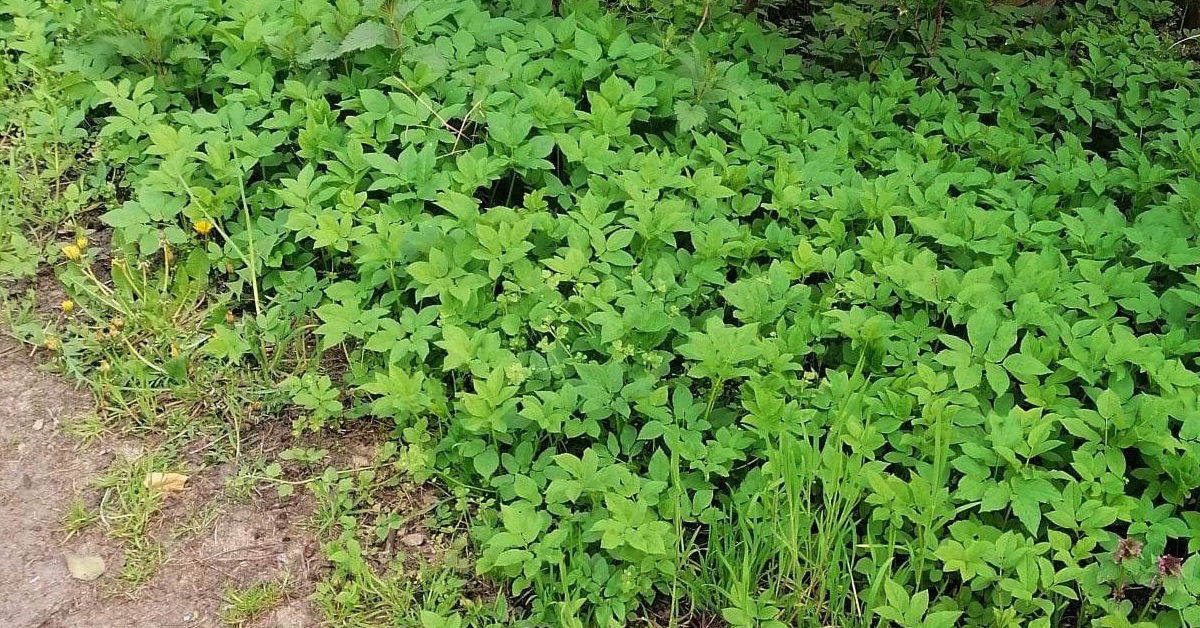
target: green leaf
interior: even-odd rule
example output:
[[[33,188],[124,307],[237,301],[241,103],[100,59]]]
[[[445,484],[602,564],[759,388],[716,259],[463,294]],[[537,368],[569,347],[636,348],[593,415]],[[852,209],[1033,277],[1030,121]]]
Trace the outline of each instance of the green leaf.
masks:
[[[492,447],[488,447],[474,457],[472,461],[474,468],[484,478],[490,478],[497,469],[499,465],[499,457],[496,449]]]
[[[586,64],[594,64],[598,63],[603,55],[603,51],[595,36],[585,29],[580,28],[575,30],[574,35],[574,48],[567,53]]]
[[[707,119],[707,112],[702,106],[680,100],[675,103],[674,110],[678,123],[680,131],[684,132],[702,127]]]
[[[638,61],[644,60],[659,54],[662,50],[657,46],[647,42],[636,42],[627,48],[624,53],[626,57]]]
[[[968,320],[967,327],[969,341],[972,346],[974,355],[982,355],[994,336],[999,325],[999,321],[995,314],[989,310],[976,311]]]
[[[378,115],[386,114],[390,110],[391,102],[387,96],[378,90],[370,89],[364,89],[359,92],[359,98],[368,112]]]
[[[1047,367],[1035,358],[1024,353],[1018,353],[1007,356],[1002,363],[1005,368],[1011,373],[1024,381],[1031,381],[1040,375],[1044,375],[1051,372]]]
[[[382,45],[387,41],[389,31],[386,26],[378,22],[366,21],[355,26],[343,39],[339,46],[337,56],[341,56],[353,52],[367,49]]]
[[[357,25],[342,38],[338,40],[327,37],[320,38],[303,54],[298,59],[300,63],[308,65],[320,61],[329,61],[351,53],[372,48],[383,45],[389,41],[391,33],[385,25],[374,21],[366,21]]]
[[[434,343],[446,351],[446,356],[443,362],[442,371],[449,371],[457,369],[468,364],[472,358],[472,343],[470,338],[462,328],[452,325],[443,325],[442,330],[442,340]]]
[[[1041,518],[1041,506],[1034,497],[1026,494],[1014,493],[1011,502],[1013,512],[1030,533],[1036,537]]]
[[[988,383],[990,387],[996,395],[1002,395],[1007,391],[1010,384],[1010,380],[1008,374],[1000,366],[990,363],[984,364],[984,370]]]
[[[495,567],[504,567],[526,563],[533,557],[533,554],[527,550],[517,548],[513,548],[501,552],[494,562]]]

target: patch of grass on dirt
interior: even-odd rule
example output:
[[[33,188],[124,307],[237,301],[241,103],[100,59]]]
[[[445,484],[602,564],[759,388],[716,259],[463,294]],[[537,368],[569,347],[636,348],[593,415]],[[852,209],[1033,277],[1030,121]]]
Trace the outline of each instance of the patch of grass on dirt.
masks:
[[[218,619],[226,625],[241,627],[280,605],[288,597],[290,582],[285,578],[280,580],[275,580],[255,583],[247,587],[228,586],[222,596],[223,605]]]
[[[95,525],[99,520],[98,514],[92,510],[79,494],[72,497],[68,511],[62,521],[62,528],[67,533],[67,540],[81,531],[88,529]]]
[[[168,493],[155,490],[145,484],[149,474],[183,470],[177,458],[164,449],[143,453],[136,453],[130,458],[117,457],[113,464],[93,483],[100,496],[96,516],[104,533],[119,544],[124,559],[119,578],[127,588],[136,589],[147,582],[155,573],[165,556],[158,532],[165,524],[158,515],[165,501],[171,497]]]

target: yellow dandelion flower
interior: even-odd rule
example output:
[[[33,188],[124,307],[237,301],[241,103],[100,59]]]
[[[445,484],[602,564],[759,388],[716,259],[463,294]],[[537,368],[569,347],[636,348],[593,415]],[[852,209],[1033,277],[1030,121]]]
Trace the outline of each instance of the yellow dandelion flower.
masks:
[[[44,341],[44,345],[48,350],[53,351],[58,350],[59,346],[59,342],[56,336],[47,336]]]
[[[61,302],[61,308],[64,313],[69,313],[73,311],[75,307],[74,301],[68,299]]]
[[[70,244],[63,247],[63,254],[69,261],[79,261],[82,256],[82,250],[74,244]]]
[[[213,222],[206,220],[193,221],[193,229],[202,237],[207,237],[215,226]]]
[[[83,236],[79,236],[75,241],[75,246],[82,250],[87,248],[88,244],[88,239]]]

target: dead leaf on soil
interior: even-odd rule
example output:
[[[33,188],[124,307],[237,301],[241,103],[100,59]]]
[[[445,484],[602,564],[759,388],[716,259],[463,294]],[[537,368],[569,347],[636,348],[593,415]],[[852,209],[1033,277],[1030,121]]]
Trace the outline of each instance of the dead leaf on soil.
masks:
[[[170,493],[181,492],[185,490],[187,481],[189,476],[177,473],[152,472],[148,473],[143,483],[144,487],[152,491]]]
[[[69,554],[65,557],[69,572],[73,578],[83,581],[91,581],[95,580],[104,574],[106,570],[106,565],[104,561],[100,556],[92,555],[77,555]]]

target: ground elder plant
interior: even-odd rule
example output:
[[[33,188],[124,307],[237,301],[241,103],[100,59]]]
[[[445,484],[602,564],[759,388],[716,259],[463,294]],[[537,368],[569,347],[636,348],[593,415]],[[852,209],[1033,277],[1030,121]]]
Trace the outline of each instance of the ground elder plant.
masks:
[[[713,617],[731,626],[894,625],[907,627],[1200,625],[1200,406],[1200,182],[1200,92],[1195,65],[1176,57],[1151,23],[1170,8],[1154,2],[1093,2],[1047,9],[960,7],[932,32],[892,19],[859,25],[849,7],[816,8],[811,32],[790,37],[723,8],[686,30],[586,2],[509,2],[141,1],[36,3],[12,0],[3,7],[10,126],[45,141],[93,152],[119,179],[120,194],[99,216],[118,248],[150,261],[174,256],[205,272],[229,316],[208,316],[204,337],[181,347],[167,376],[186,377],[189,360],[252,370],[310,330],[324,361],[279,383],[294,405],[296,429],[318,431],[364,420],[394,425],[398,460],[468,502],[475,570],[513,602],[500,625],[452,602],[419,614],[424,625],[617,626],[644,620],[672,626]],[[334,616],[364,602],[387,606],[367,574],[352,512],[326,546],[334,567],[321,606]],[[10,239],[3,260],[28,244]]]

